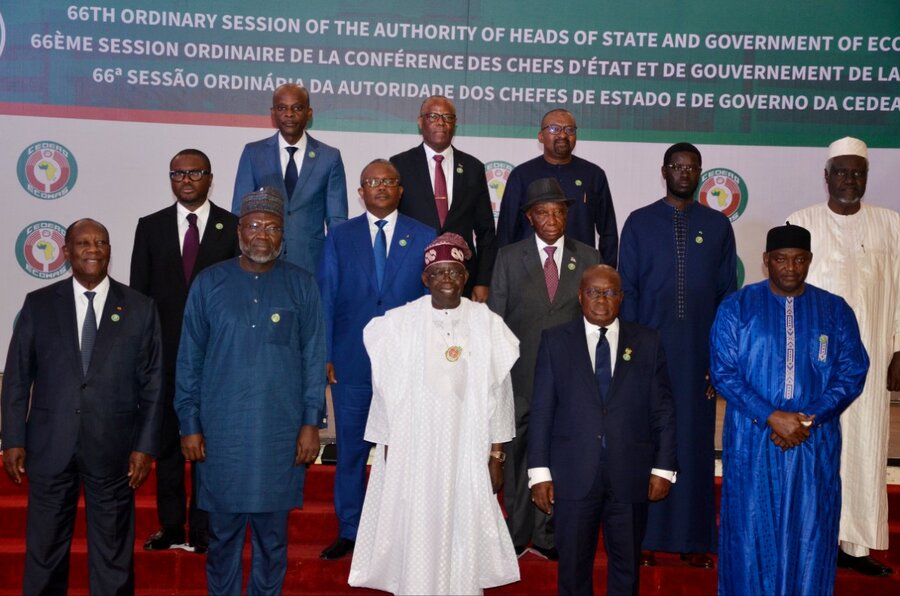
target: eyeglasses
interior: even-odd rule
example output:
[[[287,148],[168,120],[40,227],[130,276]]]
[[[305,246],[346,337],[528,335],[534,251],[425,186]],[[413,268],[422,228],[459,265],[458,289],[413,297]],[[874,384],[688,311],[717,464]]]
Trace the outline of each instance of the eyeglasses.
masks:
[[[388,188],[398,187],[401,181],[397,178],[367,178],[362,181],[363,186],[370,188],[376,188],[380,186],[384,186]]]
[[[444,278],[448,278],[455,281],[463,277],[466,272],[464,269],[452,268],[436,271],[432,271],[427,273],[429,280],[433,281]]]
[[[702,170],[701,166],[690,165],[684,164],[667,164],[665,167],[671,171],[678,173],[690,173],[688,174],[698,173]]]
[[[284,113],[290,111],[299,113],[307,110],[307,106],[300,104],[295,104],[290,106],[282,104],[278,104],[271,109],[279,113]]]
[[[555,124],[550,125],[545,126],[540,130],[547,130],[551,135],[556,135],[564,131],[567,135],[572,136],[576,135],[577,131],[577,126],[563,126]]]
[[[205,175],[211,174],[211,170],[201,169],[196,169],[192,170],[170,170],[169,175],[172,181],[182,182],[186,176],[192,181],[199,181]]]
[[[448,113],[443,114],[435,112],[430,112],[421,114],[420,116],[429,122],[435,123],[439,120],[443,120],[445,123],[452,124],[456,122],[457,118],[456,114]]]
[[[839,169],[831,168],[831,174],[837,177],[842,179],[850,177],[856,179],[865,178],[867,175],[867,170],[857,170]]]
[[[608,299],[613,299],[623,294],[622,290],[615,290],[611,289],[603,290],[591,287],[586,289],[582,290],[583,294],[591,300],[597,300],[602,297]]]
[[[249,231],[253,236],[264,231],[269,235],[275,235],[283,233],[284,229],[283,227],[270,224],[269,225],[265,225],[259,222],[251,222],[246,224],[242,224],[241,227]]]

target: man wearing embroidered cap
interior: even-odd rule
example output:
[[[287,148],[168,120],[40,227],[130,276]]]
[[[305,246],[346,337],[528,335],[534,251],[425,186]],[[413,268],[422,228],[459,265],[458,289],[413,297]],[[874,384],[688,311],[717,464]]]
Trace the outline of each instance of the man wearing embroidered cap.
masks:
[[[852,310],[842,298],[805,283],[812,257],[809,231],[799,226],[787,225],[770,229],[763,258],[770,279],[748,286],[725,299],[718,310],[710,337],[711,381],[727,402],[723,431],[723,471],[719,552],[719,594],[832,594],[836,572],[836,544],[841,505],[839,467],[841,444],[840,415],[861,392],[869,363]]]
[[[540,178],[529,184],[522,210],[533,230],[533,235],[499,250],[492,276],[488,304],[492,310],[501,316],[520,341],[521,356],[512,370],[512,375],[516,420],[516,436],[507,449],[504,496],[508,525],[517,555],[522,556],[531,543],[533,553],[553,560],[558,559],[550,517],[532,505],[528,483],[528,466],[526,462],[528,425],[533,390],[534,368],[542,330],[576,319],[580,313],[577,295],[581,275],[588,267],[600,263],[601,257],[597,250],[566,235],[568,224],[567,213],[573,202],[565,196],[556,178]]]
[[[465,241],[454,233],[444,233],[425,248],[422,281],[432,293],[373,320],[364,329],[364,340],[372,365],[373,397],[364,438],[377,446],[349,577],[350,586],[373,588],[401,594],[481,594],[483,589],[518,581],[519,572],[514,550],[495,494],[502,485],[503,445],[514,436],[514,415],[510,371],[519,354],[517,340],[500,318],[483,305],[461,297],[469,275],[463,263],[473,255]]]
[[[809,270],[809,281],[844,298],[855,312],[862,338],[871,359],[871,368],[862,394],[841,417],[843,444],[841,459],[842,501],[838,566],[851,568],[866,575],[890,575],[892,569],[869,556],[869,549],[883,550],[888,548],[888,507],[886,487],[886,470],[890,415],[890,391],[900,391],[900,215],[897,211],[863,202],[869,171],[868,149],[864,141],[846,136],[834,142],[829,148],[824,174],[829,200],[791,214],[788,221],[807,227],[812,235],[812,248],[816,257]]]
[[[241,557],[247,523],[252,527],[254,555],[247,593],[280,593],[287,566],[287,526],[289,510],[302,505],[305,465],[314,462],[319,450],[318,428],[323,424],[325,352],[324,329],[318,290],[313,276],[294,264],[278,259],[282,247],[284,202],[279,191],[266,187],[242,197],[238,233],[241,256],[205,269],[194,281],[188,299],[178,357],[175,407],[180,423],[184,457],[196,463],[200,482],[199,507],[209,512],[210,538],[207,565],[209,594],[241,594]]]

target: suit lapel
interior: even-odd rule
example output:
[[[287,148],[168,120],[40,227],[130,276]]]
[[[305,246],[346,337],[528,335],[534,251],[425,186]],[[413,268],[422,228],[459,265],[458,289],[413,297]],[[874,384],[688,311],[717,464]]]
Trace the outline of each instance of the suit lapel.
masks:
[[[538,252],[537,244],[533,235],[528,242],[524,243],[521,254],[521,262],[523,273],[527,280],[523,287],[532,287],[541,297],[541,303],[544,308],[550,308],[550,304],[546,281],[543,272],[543,260]]]
[[[571,356],[572,370],[579,382],[585,387],[586,391],[577,393],[592,396],[592,400],[600,403],[601,399],[590,357],[583,319],[579,317],[569,324],[568,332],[572,338],[568,343],[571,348]]]
[[[79,375],[83,375],[79,340],[78,334],[73,285],[71,277],[67,283],[59,285],[55,298],[60,302],[55,310],[60,334],[61,345],[65,347],[63,352],[71,355],[71,364]]]
[[[398,215],[396,222],[396,228],[394,231],[385,267],[383,283],[383,288],[389,287],[397,273],[408,256],[411,251],[407,248],[410,244],[412,232],[408,223],[403,217]]]
[[[631,350],[632,337],[627,324],[620,320],[619,327],[619,334],[617,350],[617,354],[612,355],[615,359],[615,371],[610,386],[609,399],[610,403],[617,395],[618,388],[624,383],[626,378],[630,375],[631,369],[629,365],[630,361],[630,356],[628,361],[623,360],[623,355],[626,349]]]
[[[575,296],[580,285],[581,271],[584,269],[580,265],[576,256],[574,242],[565,236],[560,272],[559,285],[557,291],[557,295],[566,296]]]
[[[122,325],[119,321],[129,314],[123,301],[124,297],[123,293],[116,282],[110,278],[110,289],[100,318],[96,340],[87,377],[92,375],[106,358],[120,332]]]
[[[282,195],[286,197],[286,202],[289,203],[291,197],[287,197],[286,187],[284,183],[284,173],[282,169],[279,142],[279,131],[267,140],[269,156],[262,156],[262,161],[259,171],[264,172],[269,171],[270,164],[275,164],[277,177],[280,183],[278,187]],[[300,185],[298,180],[298,184],[295,188],[295,194]]]
[[[302,157],[301,166],[297,183],[294,192],[294,196],[298,196],[312,175],[317,166],[318,162],[321,161],[319,154],[319,143],[307,134],[307,140],[306,153]]]
[[[181,246],[178,228],[178,213],[176,203],[169,207],[170,211],[167,215],[166,222],[159,231],[160,235],[160,245],[164,252],[162,256],[166,262],[172,263],[170,279],[170,283],[178,284],[176,286],[186,291],[187,286],[183,274],[183,262],[181,252]]]
[[[211,255],[215,248],[230,241],[225,236],[228,232],[223,215],[223,211],[210,202],[210,212],[199,248],[197,259],[194,268],[192,279],[196,277],[197,273],[211,264]]]
[[[369,227],[368,218],[364,213],[359,220],[348,222],[343,225],[353,225],[352,244],[353,253],[360,259],[359,263],[360,267],[365,273],[371,287],[378,291],[377,281],[375,272],[374,253]]]

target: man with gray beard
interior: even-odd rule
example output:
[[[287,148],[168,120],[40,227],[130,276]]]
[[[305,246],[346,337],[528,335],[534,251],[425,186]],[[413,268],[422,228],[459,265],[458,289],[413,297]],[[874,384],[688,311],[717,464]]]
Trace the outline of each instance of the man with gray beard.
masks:
[[[242,552],[248,522],[253,534],[253,560],[247,594],[279,594],[287,567],[288,511],[302,505],[305,465],[314,462],[319,448],[318,428],[323,423],[325,379],[325,334],[318,290],[313,276],[299,267],[278,258],[283,244],[283,198],[277,190],[265,188],[242,197],[238,233],[241,256],[206,269],[193,282],[186,308],[177,364],[175,408],[180,424],[182,450],[186,459],[197,463],[200,508],[209,512],[210,537],[207,564],[209,594],[241,594]]]

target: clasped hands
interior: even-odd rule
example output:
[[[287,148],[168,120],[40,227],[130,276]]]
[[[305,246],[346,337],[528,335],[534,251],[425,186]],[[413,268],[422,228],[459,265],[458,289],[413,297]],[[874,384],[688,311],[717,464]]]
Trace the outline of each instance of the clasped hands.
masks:
[[[800,445],[809,438],[810,432],[815,416],[808,416],[799,412],[788,412],[777,410],[767,418],[767,423],[773,432],[770,437],[773,443],[780,447],[783,451]]]

